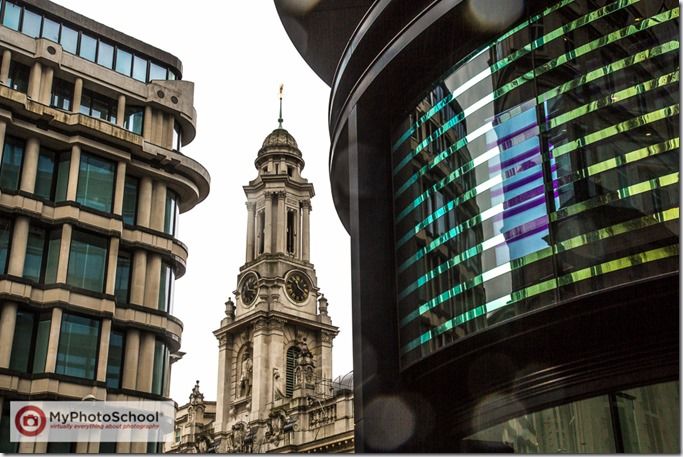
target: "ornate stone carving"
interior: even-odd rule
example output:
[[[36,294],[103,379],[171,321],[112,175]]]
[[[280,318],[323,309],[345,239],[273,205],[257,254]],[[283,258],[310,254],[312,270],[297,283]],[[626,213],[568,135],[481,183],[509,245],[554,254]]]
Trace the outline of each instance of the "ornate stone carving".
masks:
[[[274,318],[274,317],[270,319],[270,329],[272,330],[279,331],[283,331],[286,323],[286,321],[282,319]]]
[[[313,208],[312,207],[310,199],[305,199],[300,201],[301,207],[304,208],[308,209],[309,211]]]
[[[273,401],[277,401],[285,398],[285,396],[283,388],[282,379],[278,368],[273,368]]]
[[[258,318],[254,323],[254,331],[258,331],[267,329],[268,325],[267,319],[263,318]]]
[[[279,410],[275,410],[270,413],[266,425],[267,429],[265,435],[267,440],[272,443],[277,443],[282,437],[287,420],[287,416],[284,410],[280,409]]]
[[[332,342],[334,336],[333,335],[333,334],[328,332],[322,331],[321,334],[321,339],[322,343],[327,344],[333,343]]]
[[[242,358],[241,365],[240,384],[239,384],[241,396],[247,396],[251,394],[253,375],[253,364],[251,356],[251,352],[248,348],[244,353]]]
[[[300,351],[297,358],[297,364],[294,371],[295,379],[295,385],[312,384],[314,380],[315,365],[313,360],[313,356],[308,347],[305,336],[298,344]]]
[[[324,316],[328,316],[328,302],[324,295],[325,294],[320,294],[320,297],[318,301],[319,307],[319,314]]]
[[[234,303],[230,297],[225,303],[225,314],[229,321],[234,321],[235,317],[235,311],[236,307]]]

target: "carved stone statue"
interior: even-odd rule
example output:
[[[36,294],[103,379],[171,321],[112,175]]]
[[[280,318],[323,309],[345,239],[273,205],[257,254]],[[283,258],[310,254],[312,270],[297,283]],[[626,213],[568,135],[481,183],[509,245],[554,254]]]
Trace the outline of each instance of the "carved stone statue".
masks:
[[[241,364],[240,388],[240,392],[241,396],[246,396],[251,393],[253,374],[253,363],[251,359],[251,355],[250,351],[245,351]]]
[[[235,317],[235,305],[231,298],[230,297],[226,303],[225,301],[225,314],[226,316],[230,321],[234,321]]]
[[[326,298],[325,299],[324,294],[320,294],[320,297],[318,302],[319,304],[319,314],[325,316],[329,315],[328,314],[328,302]]]
[[[276,401],[283,399],[285,396],[283,389],[282,383],[282,379],[280,374],[278,368],[273,368],[273,400]]]
[[[295,377],[295,384],[298,385],[305,383],[310,384],[314,382],[314,373],[315,365],[313,360],[313,356],[308,347],[306,342],[306,338],[304,336],[298,345],[300,350],[297,360],[297,364],[294,371]]]

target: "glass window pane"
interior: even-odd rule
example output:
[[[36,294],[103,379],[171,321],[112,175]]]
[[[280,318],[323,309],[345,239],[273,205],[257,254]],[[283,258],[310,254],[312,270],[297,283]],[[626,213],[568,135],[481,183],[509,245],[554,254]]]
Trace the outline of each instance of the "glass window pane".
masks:
[[[115,69],[116,71],[125,75],[130,76],[131,72],[132,64],[132,54],[117,47],[116,56],[116,64]]]
[[[179,152],[180,152],[182,144],[182,131],[178,122],[174,122],[173,137],[172,139],[173,149]]]
[[[81,154],[79,172],[76,201],[85,206],[104,212],[111,212],[112,208],[115,176],[115,163],[89,154]]]
[[[147,81],[146,80],[147,66],[147,60],[135,55],[133,63],[133,78],[143,82]]]
[[[50,40],[55,42],[59,42],[59,36],[60,24],[48,18],[43,18],[43,24],[42,37]]]
[[[113,46],[104,42],[100,41],[98,50],[97,59],[97,63],[104,66],[108,68],[112,68],[113,64],[114,48]]]
[[[51,322],[49,314],[41,317],[37,327],[32,372],[35,373],[40,373],[44,372],[48,345]]]
[[[14,338],[12,344],[12,348],[9,368],[15,370],[26,373],[28,372],[29,365],[30,351],[33,335],[34,317],[33,313],[22,311],[17,311],[16,318]]]
[[[84,232],[74,231],[72,235],[71,245],[68,265],[67,284],[96,292],[102,292],[104,288],[106,263],[108,247],[108,241],[106,238]]]
[[[36,37],[40,36],[40,30],[42,17],[34,12],[24,9],[24,14],[22,24],[22,33],[35,38]]]
[[[43,257],[43,253],[45,246],[46,230],[40,227],[31,226],[29,229],[23,275],[24,278],[39,282]]]
[[[81,101],[81,105],[79,109],[80,113],[83,114],[90,116],[91,114],[92,97],[91,97],[90,93],[84,91],[82,95]]]
[[[159,65],[153,62],[150,62],[150,80],[166,80],[167,72],[166,68]]]
[[[13,3],[7,1],[5,4],[5,8],[3,20],[3,25],[14,30],[18,31],[21,11],[21,7]]]
[[[78,32],[66,26],[62,25],[60,43],[65,51],[70,52],[68,53],[76,54],[78,41]]]
[[[18,190],[24,151],[24,141],[10,137],[6,137],[4,146],[2,160],[0,164],[0,189],[7,191],[14,191]]]
[[[117,265],[115,285],[115,295],[117,304],[125,304],[129,303],[130,282],[131,274],[131,255],[124,251],[120,251],[117,261]]]
[[[55,168],[55,153],[47,150],[41,150],[39,156],[37,173],[34,194],[39,197],[48,200],[52,200],[52,191]]]
[[[97,350],[99,346],[99,334],[100,322],[97,320],[75,315],[64,313],[62,320],[56,366],[56,373],[88,379],[94,379],[97,362]]]
[[[158,309],[169,313],[173,312],[172,311],[174,276],[173,268],[167,263],[163,261],[160,276],[160,286],[158,300]]]
[[[616,393],[617,407],[624,445],[624,453],[634,453],[653,454],[657,453],[676,454],[680,453],[680,403],[679,382],[666,383],[642,387]]]
[[[28,88],[29,73],[30,71],[29,67],[16,61],[11,61],[9,71],[7,84],[11,89],[26,93]]]
[[[59,158],[57,168],[57,175],[55,189],[55,202],[66,201],[66,194],[68,183],[69,172],[70,166],[70,154],[62,153]]]
[[[124,333],[122,332],[113,330],[110,335],[107,365],[106,385],[110,388],[120,388],[124,354],[123,350],[124,344]],[[102,451],[101,446],[99,451]]]
[[[178,199],[177,194],[169,189],[167,192],[166,203],[164,226],[164,233],[171,235],[175,235],[177,232],[178,206]]]
[[[44,278],[44,284],[52,284],[56,282],[56,276],[58,267],[61,239],[61,229],[57,229],[49,231],[49,237],[46,260],[46,264]]]
[[[94,38],[82,33],[80,42],[79,55],[86,59],[94,62],[95,60],[97,45],[97,40]]]
[[[73,91],[73,84],[69,82],[59,79],[55,79],[53,83],[51,103],[51,106],[63,110],[70,111],[72,107]]]
[[[163,395],[164,377],[166,369],[168,356],[168,351],[165,344],[157,339],[155,345],[155,351],[153,368],[152,393]]]
[[[138,189],[138,179],[131,176],[127,176],[125,182],[122,213],[124,224],[135,225],[136,221],[137,211]]]
[[[10,242],[11,232],[12,228],[10,220],[4,218],[0,218],[0,271],[3,275],[6,271],[7,263],[10,246]]]
[[[141,107],[131,106],[126,108],[124,123],[124,128],[130,131],[140,135],[142,134],[143,121],[144,117],[144,109]]]
[[[168,74],[168,80],[176,80],[176,76],[174,72],[173,71],[169,69]]]

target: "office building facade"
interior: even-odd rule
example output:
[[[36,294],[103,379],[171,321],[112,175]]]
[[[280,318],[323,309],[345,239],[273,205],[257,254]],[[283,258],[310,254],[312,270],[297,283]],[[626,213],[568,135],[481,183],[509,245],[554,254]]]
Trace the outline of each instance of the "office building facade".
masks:
[[[202,201],[209,192],[209,174],[198,162],[182,154],[180,148],[194,139],[196,114],[193,105],[193,83],[182,80],[182,65],[174,56],[46,0],[18,2],[4,1],[0,4],[0,143],[0,394],[0,451],[7,452],[151,452],[160,450],[159,443],[13,443],[9,441],[9,409],[11,400],[163,400],[169,397],[170,365],[179,355],[182,324],[173,314],[173,284],[185,271],[188,248],[176,237],[179,215]]]
[[[330,85],[330,176],[337,211],[352,240],[356,450],[570,452],[679,452],[679,111],[679,7],[677,2],[628,0],[347,2],[342,12],[323,1],[311,10],[295,10],[286,2],[275,2],[289,37],[313,69]]]

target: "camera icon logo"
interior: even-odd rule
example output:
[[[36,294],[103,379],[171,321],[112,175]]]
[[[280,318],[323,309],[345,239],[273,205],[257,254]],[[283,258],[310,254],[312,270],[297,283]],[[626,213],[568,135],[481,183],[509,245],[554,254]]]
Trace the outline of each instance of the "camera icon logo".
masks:
[[[15,425],[19,433],[28,437],[33,437],[39,435],[44,430],[47,421],[45,414],[42,409],[36,406],[29,405],[21,408],[17,411],[15,418]]]

